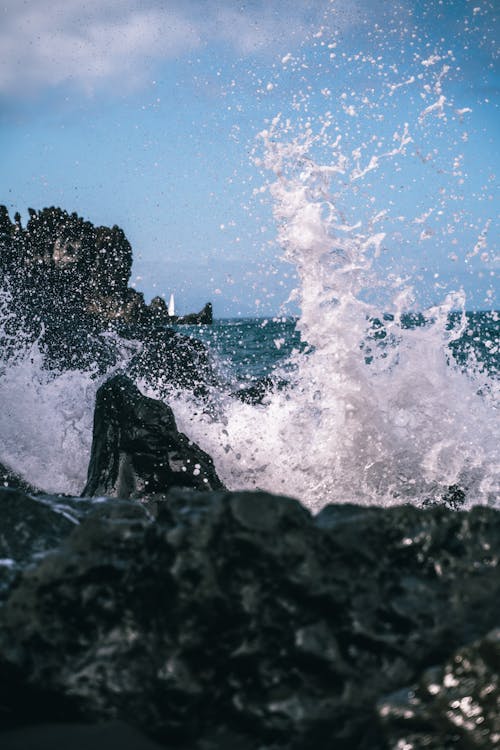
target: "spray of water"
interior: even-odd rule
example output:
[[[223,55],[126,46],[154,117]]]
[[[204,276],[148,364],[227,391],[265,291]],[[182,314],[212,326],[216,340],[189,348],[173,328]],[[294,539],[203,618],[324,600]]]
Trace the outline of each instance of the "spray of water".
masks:
[[[188,409],[179,409],[185,429],[213,455],[222,478],[231,487],[257,487],[298,497],[315,511],[330,501],[387,504],[465,498],[468,503],[494,503],[498,497],[499,430],[495,412],[497,385],[471,363],[467,374],[450,357],[449,344],[465,333],[465,297],[463,291],[445,293],[443,300],[425,311],[425,325],[407,326],[404,321],[415,301],[411,278],[382,273],[378,261],[386,234],[376,229],[381,212],[354,222],[347,222],[348,202],[360,181],[386,161],[389,166],[401,160],[412,140],[407,123],[394,134],[394,148],[366,156],[366,167],[360,167],[358,149],[349,154],[342,153],[339,137],[331,145],[329,163],[318,163],[311,153],[318,140],[325,143],[325,128],[315,137],[309,122],[297,137],[290,137],[291,124],[276,117],[260,136],[264,153],[258,164],[273,175],[266,188],[272,197],[279,242],[286,261],[294,265],[300,284],[293,295],[300,305],[299,331],[310,348],[294,355],[294,368],[285,375],[291,383],[284,391],[275,390],[259,408],[227,402],[222,421],[189,424]],[[389,315],[383,318],[380,303],[370,302],[382,288]],[[460,311],[450,326],[450,311]]]
[[[498,496],[499,426],[495,411],[497,386],[480,367],[459,368],[450,357],[449,345],[464,332],[466,300],[462,291],[442,290],[439,302],[425,311],[426,325],[405,326],[403,316],[418,308],[412,283],[413,265],[403,263],[409,242],[413,259],[441,225],[446,239],[464,218],[458,211],[446,226],[447,201],[457,201],[456,185],[461,181],[461,156],[449,153],[447,128],[458,125],[468,110],[454,107],[444,86],[452,63],[452,53],[416,55],[415,72],[398,78],[397,65],[384,65],[379,55],[359,53],[344,63],[359,71],[352,91],[338,94],[335,118],[330,110],[309,118],[307,93],[302,90],[291,99],[291,115],[274,117],[260,134],[258,168],[268,176],[260,194],[270,196],[283,259],[295,268],[298,282],[294,296],[300,308],[299,329],[307,350],[294,352],[285,371],[276,375],[288,381],[288,387],[271,391],[260,406],[243,403],[218,389],[211,405],[195,403],[191,394],[174,391],[170,399],[179,427],[213,457],[218,473],[229,488],[260,488],[297,497],[315,511],[331,501],[386,504],[445,499],[454,493],[472,503],[496,503]],[[16,341],[20,354],[3,368],[0,407],[3,416],[0,443],[2,460],[30,481],[48,491],[79,492],[84,483],[90,445],[94,394],[102,379],[91,372],[46,372],[38,343],[22,346]],[[398,213],[393,200],[400,176],[415,188]],[[328,45],[319,32],[314,36],[332,58],[342,59],[337,36]],[[425,205],[420,198],[422,184],[435,183],[439,193]],[[469,252],[472,259],[483,252],[489,224]],[[440,134],[442,149],[426,147],[425,132]],[[398,227],[405,223],[406,242],[398,242]],[[452,327],[449,323],[450,310],[461,311]],[[285,69],[295,63],[289,54],[281,60]],[[393,106],[399,96],[407,96],[407,103]],[[150,383],[142,389],[154,397],[155,390]],[[328,87],[323,87],[326,102],[333,97]],[[392,247],[392,266],[387,257],[386,247]],[[391,199],[379,204],[384,190]],[[372,131],[362,134],[361,121]],[[453,164],[448,171],[439,160]],[[296,61],[297,74],[305,66]]]

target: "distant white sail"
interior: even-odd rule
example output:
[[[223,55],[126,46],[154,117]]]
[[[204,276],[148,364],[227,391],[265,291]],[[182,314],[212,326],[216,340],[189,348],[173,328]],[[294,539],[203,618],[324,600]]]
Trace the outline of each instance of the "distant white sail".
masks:
[[[173,317],[175,314],[175,305],[173,292],[170,296],[170,298],[168,306],[168,313],[169,317]]]

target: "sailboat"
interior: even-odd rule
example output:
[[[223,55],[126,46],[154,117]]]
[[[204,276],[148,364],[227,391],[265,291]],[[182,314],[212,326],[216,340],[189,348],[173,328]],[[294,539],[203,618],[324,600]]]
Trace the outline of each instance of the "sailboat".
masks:
[[[174,295],[173,292],[170,296],[168,307],[168,313],[169,317],[174,317],[175,315],[175,308]]]

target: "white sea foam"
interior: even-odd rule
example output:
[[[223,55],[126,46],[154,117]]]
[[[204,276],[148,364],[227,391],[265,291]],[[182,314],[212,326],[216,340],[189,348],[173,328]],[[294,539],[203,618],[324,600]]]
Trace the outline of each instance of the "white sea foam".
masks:
[[[298,329],[314,350],[294,355],[296,369],[286,374],[291,387],[271,394],[262,406],[253,406],[227,400],[219,419],[198,415],[192,420],[190,399],[173,405],[182,429],[212,455],[221,478],[231,488],[258,488],[294,495],[315,511],[330,501],[387,504],[441,499],[453,488],[461,488],[471,503],[495,503],[499,496],[498,480],[500,433],[496,410],[498,386],[471,362],[469,372],[463,373],[450,357],[449,343],[463,334],[466,323],[463,314],[450,329],[449,311],[465,308],[464,292],[448,293],[440,304],[426,311],[427,325],[407,328],[401,324],[402,315],[410,309],[413,298],[411,283],[389,283],[391,319],[384,322],[384,339],[374,336],[373,320],[380,316],[380,307],[366,302],[365,290],[383,285],[373,266],[384,234],[369,232],[374,222],[349,226],[342,220],[334,180],[350,171],[351,184],[361,175],[340,152],[334,153],[333,165],[316,164],[308,153],[314,142],[310,130],[293,142],[282,132],[278,117],[262,135],[265,151],[262,163],[275,175],[270,187],[280,243],[286,260],[295,265],[300,284],[296,295],[302,308]],[[396,153],[401,154],[410,137],[405,126]]]
[[[48,492],[79,494],[85,483],[92,437],[93,410],[98,383],[89,372],[69,371],[58,373],[49,372],[43,368],[43,357],[36,344],[27,349],[20,348],[16,362],[9,362],[2,372],[0,387],[0,411],[2,415],[0,434],[0,461],[32,484]]]
[[[328,503],[347,501],[368,504],[417,503],[445,496],[449,487],[459,487],[473,503],[497,503],[500,433],[497,409],[498,385],[471,362],[466,374],[451,361],[448,344],[462,333],[463,317],[449,330],[448,312],[467,306],[463,293],[443,290],[441,303],[426,311],[428,325],[404,328],[401,315],[415,308],[411,263],[407,269],[398,257],[398,227],[403,223],[416,245],[410,249],[415,257],[419,244],[434,236],[439,221],[450,238],[462,217],[457,211],[446,227],[446,196],[457,200],[455,178],[460,176],[461,155],[448,153],[447,114],[463,116],[470,108],[457,109],[444,88],[449,65],[437,65],[443,58],[435,52],[418,65],[419,70],[389,84],[381,61],[363,57],[370,86],[351,103],[341,98],[339,110],[351,124],[336,123],[331,111],[310,120],[304,92],[294,98],[297,123],[276,117],[261,134],[260,168],[272,176],[263,189],[272,199],[279,243],[286,261],[293,265],[299,281],[295,297],[300,306],[299,332],[312,348],[292,355],[294,367],[283,374],[290,387],[271,393],[260,406],[247,404],[216,391],[210,409],[189,394],[173,392],[169,400],[181,429],[213,457],[218,474],[230,489],[259,488],[295,496],[315,510]],[[46,372],[37,344],[25,348],[18,341],[19,356],[0,371],[0,460],[34,484],[48,491],[79,493],[84,484],[90,448],[95,392],[102,379],[89,372]],[[413,191],[398,210],[396,185],[404,181],[408,149],[413,149],[413,164],[406,188]],[[438,121],[445,155],[453,166],[444,170],[436,142],[426,143],[425,129],[431,129]],[[389,238],[395,250],[397,268],[381,262],[384,245]],[[386,190],[391,199],[357,215],[363,195],[365,206]],[[468,257],[480,256],[487,243],[488,221]],[[439,198],[420,201],[419,189],[436,181]],[[392,315],[378,330],[372,321],[380,318],[383,309]],[[363,121],[374,131],[357,135]],[[371,191],[372,180],[379,180],[384,189]],[[381,95],[372,71],[380,70]],[[331,124],[335,125],[334,138],[327,135]],[[407,102],[395,102],[409,91]],[[396,120],[403,111],[409,122]],[[322,87],[326,102],[331,89]]]

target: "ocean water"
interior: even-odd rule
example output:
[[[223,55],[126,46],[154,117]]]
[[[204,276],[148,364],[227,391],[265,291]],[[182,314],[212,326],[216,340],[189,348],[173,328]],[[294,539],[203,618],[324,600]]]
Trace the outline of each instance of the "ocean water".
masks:
[[[265,378],[277,377],[280,372],[285,377],[288,369],[294,366],[294,355],[299,352],[311,352],[311,347],[301,338],[298,318],[287,316],[278,316],[263,318],[238,318],[215,320],[213,326],[177,326],[178,331],[203,342],[210,350],[216,367],[224,380],[234,383],[236,389],[248,387]],[[471,369],[484,371],[488,378],[495,379],[500,375],[500,350],[499,345],[500,311],[490,311],[465,312],[465,326],[461,335],[449,343],[450,361],[461,367],[465,373]],[[393,324],[392,317],[381,313],[379,317],[371,320],[366,328],[370,331],[371,345],[383,351],[387,337],[386,323]],[[432,323],[422,314],[408,314],[402,316],[400,324],[403,329],[409,329],[428,326]],[[460,317],[459,312],[450,312],[447,327],[452,331]],[[367,365],[374,359],[368,346],[364,351]]]
[[[218,393],[215,414],[194,409],[190,397],[177,398],[173,405],[181,428],[213,456],[221,478],[232,488],[261,488],[298,497],[315,511],[327,503],[344,501],[384,505],[403,502],[422,503],[445,500],[458,489],[466,503],[497,504],[499,496],[498,412],[499,316],[497,312],[453,313],[440,317],[382,315],[364,320],[364,335],[348,352],[340,330],[339,341],[328,339],[313,346],[301,338],[300,320],[278,318],[272,319],[218,321],[213,328],[191,332],[209,345],[223,377],[233,390],[247,387],[262,377],[272,382],[261,404],[248,404]]]
[[[304,340],[299,319],[285,318],[219,320],[212,326],[180,327],[182,333],[204,341],[221,384],[204,400],[196,399],[191,392],[173,387],[164,398],[173,408],[179,427],[213,457],[219,475],[230,489],[262,489],[297,497],[314,511],[333,501],[384,505],[404,502],[423,503],[447,499],[454,487],[467,504],[498,504],[499,450],[498,428],[499,314],[491,311],[433,317],[381,315],[364,320],[364,334],[343,363],[342,338],[314,345]],[[2,412],[0,443],[2,461],[35,485],[47,491],[79,494],[85,482],[91,443],[93,408],[96,390],[107,376],[91,370],[56,372],[45,369],[43,355],[36,344],[24,349],[20,345],[17,359],[4,363],[0,373]],[[266,389],[260,403],[246,403],[233,395],[264,380]],[[151,382],[138,382],[145,394],[160,398]],[[126,365],[131,346],[123,348],[123,360],[114,371]]]
[[[229,489],[261,489],[298,498],[314,512],[329,503],[348,502],[383,505],[410,502],[418,505],[458,498],[465,504],[499,504],[500,437],[498,359],[499,313],[466,313],[467,298],[463,290],[445,292],[438,304],[416,311],[411,278],[396,279],[376,266],[382,236],[339,225],[332,184],[338,170],[314,162],[307,154],[309,130],[302,141],[285,148],[278,133],[264,133],[266,165],[275,179],[266,188],[272,197],[278,236],[284,259],[295,266],[298,279],[295,300],[300,309],[299,317],[217,321],[212,327],[182,327],[182,333],[201,339],[207,345],[219,381],[202,400],[189,391],[146,380],[137,382],[145,394],[167,400],[174,412],[179,428],[212,457],[219,476]],[[95,392],[105,378],[126,366],[134,350],[130,343],[111,340],[120,361],[105,374],[94,368],[56,372],[46,368],[39,342],[27,344],[17,333],[9,342],[10,355],[0,365],[0,461],[46,492],[79,494],[84,485],[90,453]],[[247,403],[234,394],[265,378],[267,386],[261,403]],[[4,342],[9,341],[9,297],[3,294],[0,308]],[[384,308],[366,293],[376,287],[386,292]]]
[[[265,202],[274,220],[276,254],[291,267],[297,284],[289,300],[298,317],[218,321],[211,327],[181,330],[206,342],[221,383],[204,399],[174,387],[167,390],[146,380],[137,384],[150,396],[163,398],[172,406],[179,428],[213,457],[219,476],[229,489],[262,489],[296,497],[313,510],[338,502],[374,504],[445,502],[452,494],[466,503],[499,505],[500,438],[498,360],[498,312],[473,313],[460,279],[478,272],[485,306],[493,308],[492,256],[487,244],[494,225],[487,213],[489,189],[467,184],[463,150],[469,137],[466,119],[475,115],[453,98],[454,55],[445,44],[419,37],[407,44],[407,34],[389,36],[377,25],[377,52],[342,51],[342,34],[326,38],[326,29],[307,35],[317,66],[297,65],[301,75],[319,75],[312,83],[322,91],[324,110],[308,94],[308,86],[290,83],[290,110],[263,120],[251,159],[256,173],[254,199]],[[104,375],[96,370],[48,372],[38,343],[26,345],[18,338],[10,343],[18,356],[0,362],[0,460],[34,484],[49,492],[79,493],[84,485],[91,444],[95,392],[106,376],[125,366],[132,350],[125,342],[112,342],[122,353],[121,363]],[[233,394],[266,377],[268,387],[261,403],[246,403]],[[8,330],[8,297],[0,298],[0,324]],[[340,79],[353,83],[335,99],[329,89]],[[455,264],[456,278],[444,279],[440,269]],[[382,20],[394,32],[391,10]],[[291,58],[285,54],[280,63],[286,68]],[[479,192],[484,200],[469,200]]]

